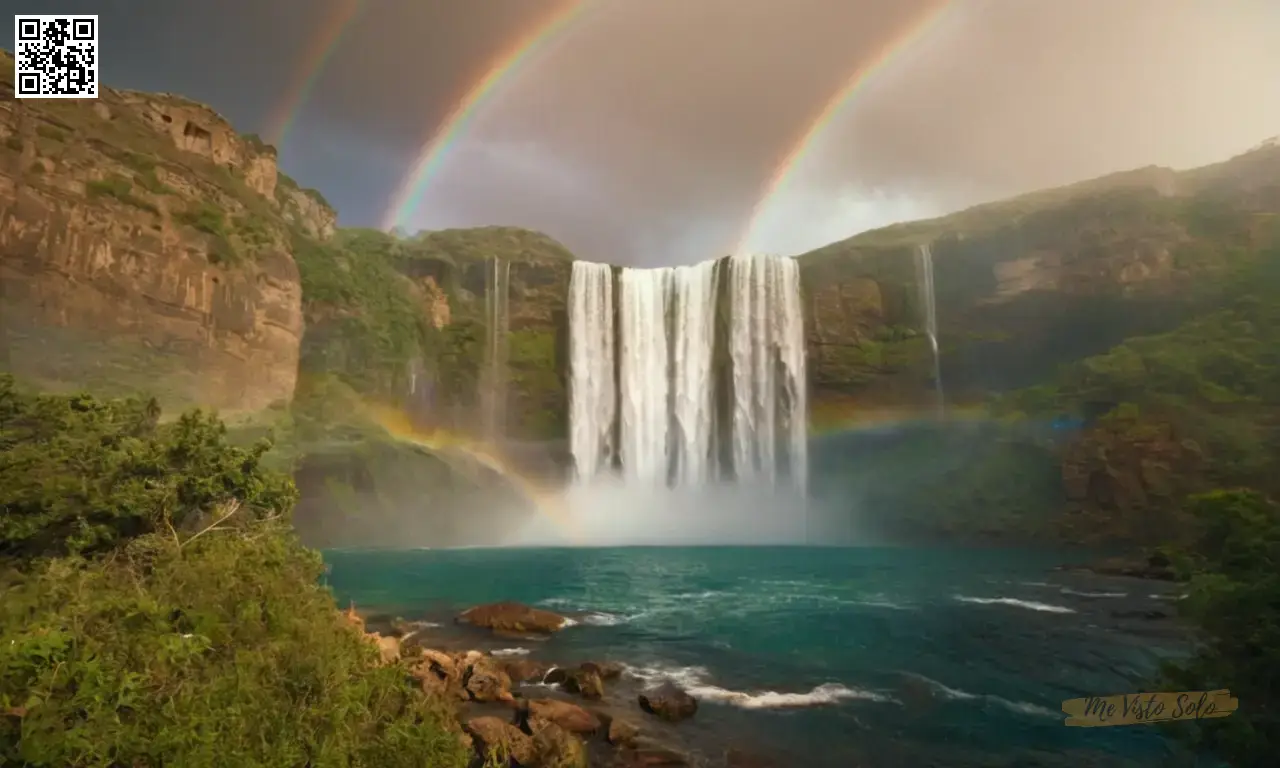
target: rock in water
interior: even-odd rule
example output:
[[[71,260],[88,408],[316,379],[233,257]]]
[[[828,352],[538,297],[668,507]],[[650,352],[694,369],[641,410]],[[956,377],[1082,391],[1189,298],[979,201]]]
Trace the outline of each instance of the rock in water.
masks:
[[[533,739],[513,725],[498,718],[485,716],[472,719],[466,723],[465,730],[472,737],[478,753],[485,760],[507,757],[518,765],[525,766],[534,765],[535,752]]]
[[[596,673],[604,681],[611,680],[620,677],[625,668],[622,664],[614,662],[593,662],[589,661],[581,664],[579,668],[585,671],[590,671]]]
[[[633,746],[639,734],[639,728],[628,721],[615,717],[609,724],[607,735],[608,742],[614,746],[623,747]]]
[[[476,606],[464,612],[456,618],[458,622],[502,632],[550,634],[562,629],[567,621],[565,617],[552,612],[534,608],[514,601],[505,601]]]
[[[571,733],[587,735],[596,733],[601,727],[601,722],[594,714],[572,703],[553,699],[529,700],[527,707],[528,724],[531,731],[537,731],[540,726],[546,723],[552,723]]]
[[[698,705],[696,699],[684,691],[670,683],[666,683],[659,687],[642,693],[638,697],[639,705],[642,710],[669,722],[677,722],[691,717],[696,713]]]
[[[585,666],[567,675],[561,686],[568,692],[577,694],[584,698],[596,700],[601,699],[604,694],[604,687],[600,675]]]
[[[513,682],[520,683],[531,683],[542,682],[550,667],[547,663],[535,660],[521,658],[504,660],[502,666]]]

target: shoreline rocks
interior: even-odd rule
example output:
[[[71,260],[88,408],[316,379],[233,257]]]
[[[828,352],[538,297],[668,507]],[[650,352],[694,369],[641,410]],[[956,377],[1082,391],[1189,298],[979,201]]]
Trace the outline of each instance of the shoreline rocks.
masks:
[[[513,601],[504,601],[476,606],[465,611],[456,618],[456,622],[489,629],[497,633],[523,634],[528,633],[549,635],[562,629],[569,623],[567,618],[555,613]]]
[[[485,764],[524,768],[586,768],[587,764],[621,768],[673,768],[719,764],[691,756],[667,740],[684,741],[669,731],[657,741],[647,735],[649,728],[625,713],[628,706],[662,720],[659,732],[693,716],[698,706],[695,698],[671,683],[641,692],[637,698],[629,698],[626,685],[609,697],[608,682],[621,680],[626,666],[615,662],[589,661],[560,666],[540,659],[499,657],[477,650],[450,651],[429,647],[431,632],[397,618],[394,627],[364,617],[351,606],[339,614],[340,622],[357,632],[377,650],[379,665],[398,665],[404,672],[407,685],[448,704],[455,713],[458,739]],[[514,631],[546,635],[563,628],[568,621],[563,616],[510,601],[477,606],[459,615],[457,621],[501,634]],[[544,686],[547,694],[529,697],[535,690],[520,686]],[[457,638],[435,637],[456,649]]]

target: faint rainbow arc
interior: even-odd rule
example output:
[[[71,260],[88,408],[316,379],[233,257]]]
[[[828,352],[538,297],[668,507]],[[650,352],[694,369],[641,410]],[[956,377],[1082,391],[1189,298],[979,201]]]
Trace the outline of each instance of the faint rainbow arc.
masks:
[[[743,253],[765,214],[775,200],[788,189],[795,171],[812,151],[821,135],[845,105],[851,101],[872,79],[875,74],[885,71],[903,52],[909,49],[935,27],[952,5],[952,0],[941,0],[907,25],[905,29],[879,48],[870,59],[864,60],[824,104],[799,137],[776,165],[751,213],[750,218],[734,249],[734,253]]]
[[[449,150],[464,133],[481,106],[489,101],[501,84],[570,28],[574,22],[583,18],[585,10],[599,5],[591,0],[577,0],[558,9],[520,37],[517,42],[491,63],[483,75],[456,104],[442,123],[434,127],[414,162],[391,198],[383,217],[382,229],[390,229],[400,224],[417,209],[431,179],[442,163]]]
[[[329,12],[298,63],[285,97],[267,119],[264,138],[271,145],[279,147],[286,138],[290,129],[327,66],[329,60],[366,6],[366,0],[334,0]]]

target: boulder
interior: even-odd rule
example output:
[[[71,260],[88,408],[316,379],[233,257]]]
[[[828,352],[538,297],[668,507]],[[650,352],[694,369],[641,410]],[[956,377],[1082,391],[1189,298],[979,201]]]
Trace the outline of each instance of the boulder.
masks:
[[[561,684],[562,689],[588,699],[597,700],[602,698],[604,693],[603,681],[598,673],[586,668],[580,668],[568,674]]]
[[[503,660],[502,667],[510,679],[515,683],[533,683],[542,682],[551,666],[547,663],[525,658]]]
[[[385,637],[375,632],[365,636],[378,648],[381,663],[385,665],[394,663],[401,658],[401,653],[400,644],[398,638],[392,637]]]
[[[512,683],[501,665],[492,658],[483,655],[473,659],[463,671],[461,680],[462,686],[474,701],[486,702],[503,701],[510,702],[513,698],[509,690]]]
[[[444,694],[453,690],[455,694],[460,691],[460,676],[455,660],[445,653],[436,650],[418,648],[419,657],[409,667],[409,677],[418,682],[424,693]],[[468,698],[465,694],[459,698]]]
[[[471,736],[477,752],[482,759],[505,765],[501,760],[508,760],[522,766],[530,766],[534,764],[535,751],[532,737],[522,732],[515,726],[496,717],[486,716],[470,719],[464,727],[467,734]]]
[[[638,698],[639,705],[642,710],[669,722],[677,722],[693,716],[697,710],[697,700],[686,692],[672,684],[666,683],[657,688],[642,692]]]
[[[601,727],[601,721],[596,715],[570,702],[552,699],[538,699],[527,702],[527,723],[531,732],[536,732],[541,725],[551,723],[573,734],[589,735],[597,733]]]
[[[456,621],[504,633],[526,633],[549,634],[562,629],[567,621],[564,616],[512,601],[505,601],[476,606],[464,612],[457,617]]]
[[[613,718],[608,725],[607,734],[607,739],[610,744],[619,747],[633,747],[640,732],[637,726],[626,720],[619,718]]]
[[[587,768],[587,756],[584,744],[566,730],[552,722],[543,722],[532,733],[533,749],[533,761],[531,765],[537,768]]]
[[[569,671],[559,667],[552,667],[544,676],[542,682],[549,685],[562,684],[568,679]]]

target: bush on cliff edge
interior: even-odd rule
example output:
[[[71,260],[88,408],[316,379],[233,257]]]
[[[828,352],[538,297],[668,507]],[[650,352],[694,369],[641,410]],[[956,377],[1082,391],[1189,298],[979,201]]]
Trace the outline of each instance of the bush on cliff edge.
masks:
[[[12,380],[0,378],[0,728],[0,764],[22,766],[110,765],[253,766],[464,766],[467,757],[449,723],[450,711],[406,686],[396,667],[379,667],[373,646],[341,623],[331,594],[318,584],[324,568],[319,556],[298,544],[286,519],[296,495],[289,480],[259,467],[264,445],[247,451],[229,446],[218,419],[194,413],[162,425],[156,408],[145,403],[99,402],[86,397],[28,397],[15,392]]]

